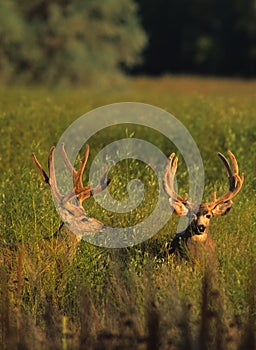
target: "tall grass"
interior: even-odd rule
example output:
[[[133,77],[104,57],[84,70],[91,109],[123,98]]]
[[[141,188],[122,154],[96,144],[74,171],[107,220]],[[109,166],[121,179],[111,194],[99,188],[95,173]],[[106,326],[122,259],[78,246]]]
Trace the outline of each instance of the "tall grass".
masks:
[[[256,245],[255,241],[256,211],[256,159],[253,152],[256,148],[256,82],[251,82],[183,77],[179,78],[165,77],[157,80],[142,78],[131,81],[125,87],[110,91],[82,90],[52,90],[21,88],[7,89],[1,88],[0,112],[1,133],[0,156],[0,282],[1,304],[0,316],[0,344],[3,349],[239,349],[255,349],[255,271]],[[214,276],[206,272],[203,266],[190,264],[186,262],[176,265],[165,253],[165,245],[176,233],[176,218],[172,217],[162,230],[150,240],[135,247],[117,250],[103,249],[82,241],[73,255],[67,254],[67,248],[73,242],[66,229],[56,236],[60,223],[50,193],[41,180],[31,161],[31,153],[35,152],[45,166],[49,149],[58,139],[67,126],[80,115],[98,106],[119,101],[138,101],[156,105],[169,111],[182,121],[197,142],[203,158],[206,174],[205,201],[210,200],[214,190],[220,193],[226,190],[226,176],[216,155],[218,151],[225,153],[228,148],[235,153],[241,170],[245,172],[245,184],[234,202],[233,208],[227,216],[213,219],[210,229],[217,246],[220,267]],[[131,178],[138,177],[145,181],[146,199],[139,209],[128,215],[114,215],[102,210],[93,199],[85,202],[86,212],[106,223],[116,225],[125,225],[129,222],[135,223],[150,213],[157,189],[154,175],[141,163],[136,164],[136,175],[133,160],[119,163],[112,171],[111,194],[119,200],[127,196],[126,185]],[[131,125],[111,128],[111,133],[99,133],[90,139],[91,153],[88,166],[94,155],[106,144],[121,137],[134,136],[152,142],[167,155],[173,150],[173,145],[161,135],[153,131]],[[185,165],[181,158],[178,171],[179,187],[183,193],[187,188],[187,177]]]

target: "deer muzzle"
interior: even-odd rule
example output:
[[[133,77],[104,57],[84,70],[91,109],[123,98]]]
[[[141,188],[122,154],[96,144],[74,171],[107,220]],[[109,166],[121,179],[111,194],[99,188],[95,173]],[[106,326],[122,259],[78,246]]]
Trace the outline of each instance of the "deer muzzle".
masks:
[[[203,233],[205,231],[206,227],[202,224],[198,225],[197,228],[199,233]]]

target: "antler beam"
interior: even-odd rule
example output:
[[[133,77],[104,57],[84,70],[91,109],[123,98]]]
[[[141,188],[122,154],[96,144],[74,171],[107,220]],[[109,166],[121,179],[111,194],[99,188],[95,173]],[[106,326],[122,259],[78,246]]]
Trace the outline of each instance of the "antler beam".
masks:
[[[163,186],[165,191],[171,199],[179,202],[186,203],[188,199],[188,197],[186,193],[183,198],[175,192],[174,187],[174,180],[177,168],[178,162],[178,157],[175,157],[175,153],[172,153],[169,157],[168,162],[166,166],[163,178]]]
[[[212,210],[214,208],[221,203],[224,203],[231,200],[231,199],[237,195],[241,188],[243,184],[244,180],[244,173],[242,173],[240,178],[239,174],[238,164],[236,159],[233,153],[229,150],[228,153],[232,163],[232,170],[229,163],[229,162],[226,157],[222,154],[218,152],[218,155],[222,161],[226,169],[228,177],[229,183],[229,191],[220,197],[216,199],[216,192],[214,192],[213,199],[213,200],[209,205]]]
[[[94,188],[90,185],[84,186],[82,178],[88,158],[89,154],[89,145],[86,145],[86,149],[83,161],[80,162],[79,169],[77,170],[73,167],[69,160],[65,150],[64,144],[63,143],[61,148],[64,161],[67,167],[70,171],[73,177],[73,181],[74,185],[73,190],[64,196],[60,194],[57,185],[55,171],[54,157],[55,147],[53,146],[50,151],[48,159],[49,177],[48,176],[42,167],[34,153],[32,154],[32,158],[38,169],[44,181],[49,185],[53,192],[54,197],[60,202],[64,203],[69,201],[76,196],[80,207],[82,206],[82,202],[86,199],[90,197],[103,191],[107,187],[110,182],[110,179],[107,179],[107,168],[105,165],[103,170],[103,174],[100,181],[98,185]]]
[[[97,220],[88,216],[84,210],[82,203],[84,200],[103,191],[107,187],[111,180],[107,178],[107,166],[104,167],[103,174],[100,181],[94,189],[91,185],[84,186],[82,178],[89,155],[89,146],[87,145],[84,157],[79,166],[78,170],[75,169],[70,162],[66,153],[64,145],[61,146],[63,159],[73,178],[73,189],[63,196],[60,192],[57,185],[55,172],[54,157],[55,147],[51,148],[48,159],[49,177],[46,173],[39,162],[35,154],[32,154],[32,158],[40,173],[43,179],[50,187],[55,198],[59,204],[58,208],[63,220],[70,230],[76,233],[81,237],[92,234],[96,232],[101,232],[106,228],[103,224]],[[74,197],[78,200],[73,201]]]

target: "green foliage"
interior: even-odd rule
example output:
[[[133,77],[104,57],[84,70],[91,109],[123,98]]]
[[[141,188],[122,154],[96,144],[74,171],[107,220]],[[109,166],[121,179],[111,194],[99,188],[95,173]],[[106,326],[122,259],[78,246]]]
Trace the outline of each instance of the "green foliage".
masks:
[[[106,80],[114,82],[121,73],[122,67],[131,67],[140,61],[142,51],[146,42],[146,37],[140,26],[137,16],[137,8],[133,0],[81,1],[58,1],[50,2],[39,0],[34,2],[25,1],[19,2],[12,1],[1,4],[0,39],[1,56],[0,69],[4,78],[11,81],[17,77],[30,82],[42,82],[50,84],[63,83],[73,83],[82,82],[88,84],[100,84]]]
[[[255,112],[255,82],[165,77],[157,80],[139,79],[131,82],[122,89],[107,91],[73,89],[62,91],[58,89],[1,88],[0,113],[1,134],[0,155],[0,322],[0,343],[3,349],[34,348],[79,349],[114,348],[129,349],[150,348],[151,344],[160,349],[167,349],[171,346],[175,349],[254,349],[255,329],[255,228],[256,222],[255,209],[256,162],[253,151],[256,146],[256,119],[251,117]],[[162,230],[150,240],[132,248],[111,250],[97,247],[82,241],[71,260],[66,253],[66,242],[57,245],[55,235],[61,222],[54,207],[49,189],[43,183],[31,160],[31,153],[35,152],[42,163],[46,168],[48,151],[71,122],[87,111],[105,104],[119,101],[140,101],[157,105],[173,113],[188,128],[198,145],[204,162],[206,175],[205,201],[209,200],[214,190],[219,194],[226,190],[227,182],[225,171],[217,156],[218,150],[224,153],[230,148],[237,157],[241,171],[245,171],[245,184],[234,202],[231,212],[225,217],[213,218],[210,229],[217,246],[220,268],[212,280],[200,264],[193,266],[185,262],[177,266],[172,259],[165,256],[165,245],[176,233],[177,218],[172,217]],[[157,190],[154,176],[142,162],[121,162],[113,170],[113,181],[110,185],[110,192],[119,200],[127,196],[125,184],[134,177],[144,180],[147,201],[129,216],[116,216],[100,209],[93,200],[84,204],[89,214],[108,223],[125,225],[130,219],[136,222],[149,214]],[[153,131],[132,125],[121,126],[96,134],[90,140],[91,151],[88,166],[94,156],[103,146],[117,139],[128,137],[141,138],[153,143],[167,155],[176,149],[165,137]],[[187,191],[187,181],[185,165],[181,157],[177,175],[181,192]]]

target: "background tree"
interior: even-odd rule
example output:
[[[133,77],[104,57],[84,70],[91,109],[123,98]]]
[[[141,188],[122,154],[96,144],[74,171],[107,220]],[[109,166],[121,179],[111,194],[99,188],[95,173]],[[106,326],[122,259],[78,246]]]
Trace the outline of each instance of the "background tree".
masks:
[[[235,76],[240,75],[251,77],[256,75],[256,7],[255,0],[106,0],[45,0],[25,1],[9,0],[0,2],[0,72],[2,80],[11,81],[18,78],[24,81],[50,83],[67,82],[100,83],[104,80],[113,81],[124,71],[150,74],[177,73],[188,73]],[[144,49],[144,63],[140,60]],[[143,30],[138,19],[142,20]],[[149,40],[147,44],[146,33]]]
[[[121,71],[121,67],[131,67],[139,62],[141,58],[141,52],[146,42],[146,37],[139,23],[137,16],[137,7],[133,0],[92,0],[88,1],[78,0],[57,0],[53,1],[41,0],[36,0],[32,2],[26,0],[21,2],[11,1],[1,4],[0,29],[0,48],[1,52],[0,71],[5,78],[12,79],[18,75],[27,81],[47,82],[51,83],[62,82],[85,82],[89,83],[108,78],[114,79]]]

